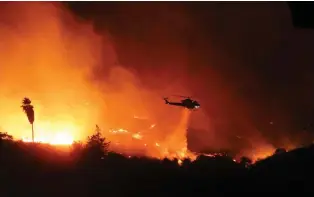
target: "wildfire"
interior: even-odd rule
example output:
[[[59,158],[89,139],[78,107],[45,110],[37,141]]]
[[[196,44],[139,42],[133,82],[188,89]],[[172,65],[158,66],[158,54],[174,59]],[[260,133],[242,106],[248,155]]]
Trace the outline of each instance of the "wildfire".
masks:
[[[42,136],[33,138],[35,139],[33,140],[38,143],[44,143],[54,145],[71,145],[74,141],[73,137],[67,133],[64,133],[60,132],[53,136],[49,137]],[[23,137],[22,140],[24,142],[32,142],[32,140],[31,139],[27,137]]]
[[[253,150],[251,155],[250,156],[253,162],[255,162],[261,159],[263,159],[273,155],[275,153],[275,149],[274,147],[266,146],[262,146],[262,147],[256,150]]]
[[[146,86],[141,86],[137,76],[120,65],[117,65],[118,57],[110,40],[111,35],[98,35],[91,24],[87,22],[81,22],[59,4],[37,3],[6,4],[4,11],[0,6],[0,35],[2,39],[0,47],[0,57],[1,61],[0,74],[0,122],[1,130],[10,133],[16,138],[21,138],[25,142],[30,142],[31,126],[20,108],[20,102],[23,97],[28,96],[32,99],[35,113],[34,132],[36,142],[52,144],[70,144],[75,140],[83,140],[93,132],[93,125],[100,124],[105,137],[112,142],[110,148],[117,152],[121,152],[127,155],[140,155],[158,158],[177,158],[180,164],[184,158],[196,159],[196,155],[187,150],[186,133],[189,123],[190,112],[186,110],[181,111],[166,111],[170,109],[160,99],[161,92],[150,91]],[[165,84],[167,91],[177,90],[188,91],[177,85]],[[141,124],[135,121],[151,121],[143,129]],[[132,120],[126,119],[132,116]]]
[[[186,134],[186,130],[187,130],[190,112],[187,110],[183,110],[181,114],[181,119],[177,127],[173,132],[168,134],[164,139],[156,137],[155,132],[158,132],[159,129],[156,123],[151,124],[145,129],[140,132],[135,132],[123,128],[115,129],[110,129],[107,136],[110,141],[114,143],[112,149],[125,154],[130,155],[135,153],[146,156],[151,157],[162,159],[166,158],[171,159],[177,159],[179,164],[181,164],[183,160],[187,158],[191,160],[195,160],[197,155],[187,150]],[[138,118],[136,115],[134,118]]]
[[[140,135],[140,133],[136,133],[132,135],[133,138],[138,139],[142,139],[143,137],[144,136]]]
[[[128,155],[140,155],[158,158],[178,158],[193,157],[193,154],[188,152],[186,142],[186,130],[188,126],[189,112],[171,111],[165,112],[168,108],[160,99],[159,92],[151,91],[140,84],[137,76],[123,67],[123,65],[117,65],[118,59],[109,35],[100,35],[94,32],[93,26],[86,21],[82,22],[60,4],[42,3],[26,3],[22,4],[8,4],[3,12],[0,7],[1,20],[6,20],[0,23],[0,35],[3,39],[0,56],[2,62],[0,70],[0,116],[1,130],[10,133],[16,138],[21,138],[25,142],[31,141],[32,127],[20,107],[21,99],[26,96],[31,98],[35,113],[34,134],[36,142],[52,144],[70,144],[75,140],[83,140],[93,132],[93,125],[100,124],[104,135],[111,142],[111,148],[117,152],[122,152]],[[97,70],[107,70],[108,76],[104,77],[97,76]]]

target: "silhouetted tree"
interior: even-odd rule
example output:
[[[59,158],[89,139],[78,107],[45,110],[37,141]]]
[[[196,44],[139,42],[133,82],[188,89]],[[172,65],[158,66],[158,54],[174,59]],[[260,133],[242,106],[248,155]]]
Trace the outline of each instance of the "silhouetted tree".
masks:
[[[34,143],[34,130],[33,126],[35,118],[34,112],[34,108],[32,104],[31,106],[31,100],[29,98],[25,97],[22,101],[22,106],[21,106],[23,110],[27,116],[28,119],[30,124],[31,124],[32,128],[32,140]]]
[[[85,150],[87,154],[88,158],[93,159],[99,159],[104,157],[108,152],[108,150],[110,142],[107,142],[105,138],[105,137],[102,136],[101,131],[98,125],[96,125],[96,127],[95,134],[88,136],[87,142]]]

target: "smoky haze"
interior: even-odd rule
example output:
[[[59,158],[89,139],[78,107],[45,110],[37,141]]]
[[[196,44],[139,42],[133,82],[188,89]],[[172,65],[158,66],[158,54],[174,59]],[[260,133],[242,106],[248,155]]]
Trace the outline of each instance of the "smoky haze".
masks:
[[[137,78],[144,82],[146,88],[155,91],[161,90],[162,95],[174,94],[185,94],[179,89],[172,92],[162,91],[166,87],[174,85],[186,88],[191,96],[195,96],[202,103],[202,110],[192,113],[190,123],[190,140],[190,144],[196,149],[200,150],[206,148],[234,148],[240,136],[248,143],[259,148],[260,144],[268,146],[290,146],[299,142],[293,142],[306,121],[301,122],[295,117],[302,115],[303,119],[309,120],[308,115],[295,109],[311,107],[300,104],[304,99],[292,95],[300,93],[299,89],[304,89],[304,83],[295,80],[293,88],[289,88],[289,78],[295,74],[302,76],[304,72],[296,71],[297,62],[290,59],[299,59],[300,54],[296,54],[290,51],[308,50],[303,41],[297,50],[291,43],[300,41],[301,36],[298,30],[293,29],[290,12],[286,3],[215,3],[211,2],[185,3],[167,3],[155,2],[153,3],[76,3],[70,4],[71,9],[81,16],[94,21],[96,31],[100,33],[109,31],[114,39],[115,47],[121,64],[137,73]],[[285,64],[289,61],[289,69]]]
[[[35,110],[35,138],[45,139],[72,137],[76,140],[83,140],[94,130],[95,124],[98,124],[109,139],[123,143],[130,151],[135,146],[133,142],[120,136],[108,136],[108,131],[112,129],[125,129],[135,131],[154,128],[154,131],[145,133],[146,142],[151,144],[164,141],[172,132],[181,128],[183,137],[186,132],[181,125],[187,124],[187,120],[181,124],[182,109],[168,110],[162,99],[162,93],[170,93],[176,90],[184,94],[189,90],[177,84],[165,84],[162,91],[151,90],[143,86],[136,73],[131,72],[119,63],[111,35],[106,33],[100,34],[95,33],[92,23],[82,20],[74,15],[61,4],[53,3],[3,3],[1,7],[1,21],[0,34],[2,38],[1,47],[1,94],[0,98],[1,130],[11,134],[18,139],[31,136],[31,128],[20,107],[22,98],[26,96],[32,99]],[[101,72],[107,72],[102,75],[97,74]],[[153,125],[157,125],[155,129]]]
[[[24,96],[31,97],[35,107],[35,132],[39,135],[53,135],[61,131],[70,133],[76,139],[84,139],[93,129],[96,123],[105,131],[114,128],[120,128],[134,130],[142,130],[152,124],[157,124],[154,129],[145,133],[152,139],[160,141],[166,139],[182,126],[182,109],[166,106],[161,97],[176,94],[192,96],[201,103],[202,109],[191,114],[189,122],[189,134],[191,147],[197,150],[211,148],[219,149],[238,147],[238,137],[246,140],[255,149],[265,147],[272,150],[277,144],[287,146],[293,144],[287,131],[295,128],[291,109],[287,109],[288,103],[281,102],[284,98],[273,85],[278,81],[267,78],[272,71],[272,65],[275,61],[279,62],[277,53],[290,38],[296,36],[292,27],[290,14],[287,6],[283,3],[238,4],[210,3],[202,4],[148,3],[74,3],[69,5],[73,12],[61,4],[41,3],[2,3],[0,10],[1,21],[0,34],[2,38],[1,46],[1,90],[0,100],[1,128],[17,137],[30,136],[30,127],[25,116],[21,111],[19,104]],[[135,121],[134,116],[142,118]],[[120,139],[126,143],[134,143]]]
[[[0,28],[1,42],[0,46],[1,54],[1,67],[0,76],[1,90],[0,101],[1,125],[2,129],[12,134],[17,138],[29,136],[30,132],[30,128],[20,108],[21,99],[26,96],[31,98],[35,107],[35,129],[37,137],[42,136],[53,135],[64,130],[64,131],[78,138],[83,136],[78,132],[74,133],[77,128],[82,127],[82,130],[86,129],[90,122],[97,118],[99,113],[98,106],[87,106],[88,102],[102,105],[98,93],[94,91],[96,86],[88,81],[92,73],[92,69],[98,65],[101,54],[101,42],[102,38],[94,33],[91,25],[78,23],[71,15],[56,5],[45,3],[1,3],[1,24]]]

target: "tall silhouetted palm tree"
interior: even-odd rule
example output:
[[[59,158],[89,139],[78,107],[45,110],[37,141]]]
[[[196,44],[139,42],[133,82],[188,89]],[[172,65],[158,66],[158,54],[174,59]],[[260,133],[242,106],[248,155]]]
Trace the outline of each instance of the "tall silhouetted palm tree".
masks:
[[[34,132],[33,125],[35,118],[34,112],[34,108],[32,104],[31,106],[31,100],[29,98],[25,97],[22,101],[22,106],[21,106],[23,110],[27,116],[28,119],[30,124],[32,125],[32,140],[34,143]]]

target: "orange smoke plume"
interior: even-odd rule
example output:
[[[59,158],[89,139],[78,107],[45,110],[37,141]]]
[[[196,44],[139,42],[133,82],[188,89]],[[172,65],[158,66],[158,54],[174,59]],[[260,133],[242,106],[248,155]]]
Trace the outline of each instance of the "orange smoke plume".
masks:
[[[0,130],[12,134],[15,138],[27,141],[31,138],[31,128],[26,116],[21,110],[20,106],[22,98],[29,97],[33,102],[36,118],[34,123],[35,141],[53,144],[70,144],[75,140],[85,140],[88,135],[92,134],[95,123],[99,124],[104,136],[112,142],[110,147],[116,151],[127,154],[137,154],[162,158],[166,156],[171,158],[176,157],[180,159],[187,157],[196,157],[187,150],[186,132],[189,125],[193,124],[194,128],[206,130],[206,135],[216,147],[220,145],[216,133],[223,133],[212,125],[225,126],[220,117],[230,120],[229,116],[223,117],[229,112],[218,114],[223,109],[217,104],[226,103],[232,99],[223,85],[218,86],[219,81],[214,72],[203,74],[199,82],[211,77],[212,81],[210,88],[220,96],[215,96],[209,93],[205,98],[210,98],[214,111],[218,116],[215,120],[203,111],[196,112],[195,115],[178,107],[169,107],[163,103],[162,97],[175,93],[190,95],[191,91],[181,81],[180,77],[169,80],[170,76],[166,71],[158,73],[168,79],[166,84],[161,82],[155,90],[149,89],[142,84],[138,77],[136,72],[126,69],[119,61],[112,38],[108,32],[101,35],[95,33],[93,25],[89,22],[76,17],[60,4],[54,3],[3,3],[0,7],[0,35],[2,39],[0,46],[0,56],[1,60],[0,71]],[[188,55],[183,51],[173,59],[186,65],[187,60],[181,57]],[[174,62],[160,63],[164,67],[170,67]],[[152,71],[145,79],[157,75]],[[185,76],[182,70],[178,68],[179,76]],[[223,107],[230,109],[235,101]],[[235,114],[234,122],[242,117]],[[154,81],[162,81],[160,76]],[[190,87],[199,87],[196,83]],[[202,92],[200,88],[193,91]]]
[[[68,135],[77,140],[85,137],[87,129],[97,120],[99,109],[102,105],[96,86],[89,81],[93,70],[97,65],[101,57],[101,38],[94,33],[91,25],[78,23],[75,18],[59,6],[48,3],[12,3],[1,6],[1,18],[0,35],[3,41],[0,46],[2,64],[0,72],[1,93],[0,98],[1,129],[11,133],[17,138],[30,137],[31,132],[26,118],[19,107],[22,98],[26,96],[32,99],[36,115],[36,120],[34,126],[37,138],[56,138],[61,135]]]
[[[91,24],[75,17],[63,7],[58,4],[46,3],[12,3],[1,6],[1,16],[0,35],[4,41],[0,46],[2,63],[0,73],[0,113],[1,117],[0,122],[1,130],[12,134],[15,138],[27,141],[31,138],[31,128],[20,108],[21,99],[26,96],[32,99],[36,116],[36,120],[34,124],[35,141],[57,144],[68,144],[75,140],[85,140],[86,136],[92,133],[95,124],[99,124],[105,136],[116,145],[116,150],[121,150],[124,145],[128,151],[135,151],[139,149],[141,153],[158,157],[164,156],[165,151],[176,153],[180,148],[186,152],[186,133],[188,118],[188,112],[181,113],[181,108],[171,109],[162,102],[160,92],[150,91],[142,87],[135,74],[125,69],[120,65],[108,34],[100,36],[95,33]],[[94,74],[104,68],[109,72],[103,80],[95,80]],[[181,87],[169,85],[162,91],[169,93],[175,88],[181,92],[187,91]],[[127,136],[123,134],[132,133]],[[151,146],[155,148],[146,148]]]

